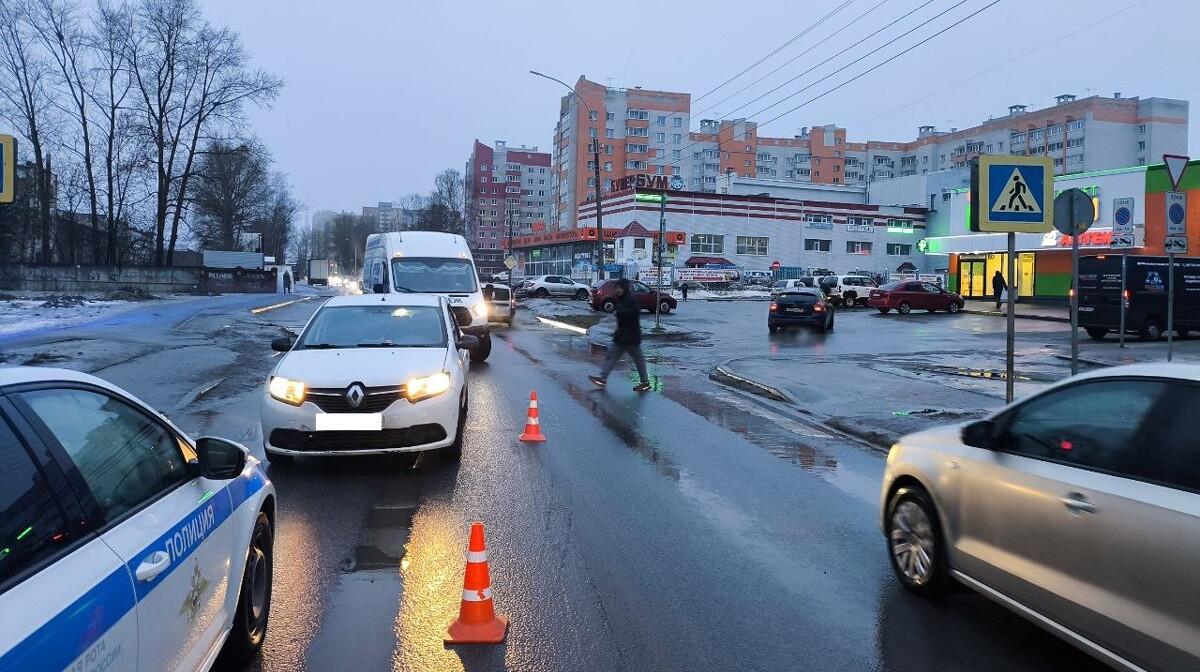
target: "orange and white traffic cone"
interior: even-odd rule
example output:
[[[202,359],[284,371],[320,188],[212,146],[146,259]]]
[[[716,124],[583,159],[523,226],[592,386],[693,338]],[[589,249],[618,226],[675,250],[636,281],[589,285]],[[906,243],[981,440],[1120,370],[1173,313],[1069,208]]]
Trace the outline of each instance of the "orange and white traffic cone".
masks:
[[[444,637],[445,644],[499,643],[504,640],[508,623],[508,617],[495,615],[492,595],[483,523],[474,521],[471,525],[463,592],[459,617],[449,625]]]
[[[533,391],[530,398],[527,420],[524,431],[518,439],[523,442],[543,442],[547,439],[542,433],[540,426],[537,392]]]

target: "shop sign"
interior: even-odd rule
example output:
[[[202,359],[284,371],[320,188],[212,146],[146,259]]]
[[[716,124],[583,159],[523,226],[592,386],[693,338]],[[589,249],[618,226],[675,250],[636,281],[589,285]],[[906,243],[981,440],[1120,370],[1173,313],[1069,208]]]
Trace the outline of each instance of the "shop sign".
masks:
[[[1080,235],[1079,241],[1080,247],[1110,247],[1112,243],[1113,233],[1111,229],[1091,229]],[[1070,248],[1072,244],[1071,236],[1062,234],[1057,231],[1045,233],[1040,245],[1045,248]]]
[[[861,223],[848,223],[846,226],[846,232],[856,232],[873,233],[875,230],[874,223],[869,223],[865,224]]]
[[[684,186],[682,180],[672,180],[669,176],[661,175],[636,174],[617,179],[611,181],[611,191],[623,191],[631,189],[636,189],[679,190]]]
[[[736,270],[722,269],[676,269],[675,274],[677,281],[692,281],[702,283],[730,282],[737,279],[740,276]]]

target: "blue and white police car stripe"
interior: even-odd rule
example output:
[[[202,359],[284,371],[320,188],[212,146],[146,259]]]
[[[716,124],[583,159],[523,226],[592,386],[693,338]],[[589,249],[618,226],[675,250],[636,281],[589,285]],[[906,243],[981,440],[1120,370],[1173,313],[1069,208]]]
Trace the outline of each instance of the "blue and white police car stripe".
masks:
[[[46,670],[63,670],[86,651],[180,565],[212,531],[225,522],[239,506],[259,492],[265,486],[265,477],[259,469],[251,469],[208,497],[171,529],[143,549],[126,566],[111,573],[30,635],[0,657],[0,672]],[[171,555],[171,566],[151,581],[135,582],[133,577],[138,565],[151,553],[164,550]],[[131,581],[136,595],[129,594]]]

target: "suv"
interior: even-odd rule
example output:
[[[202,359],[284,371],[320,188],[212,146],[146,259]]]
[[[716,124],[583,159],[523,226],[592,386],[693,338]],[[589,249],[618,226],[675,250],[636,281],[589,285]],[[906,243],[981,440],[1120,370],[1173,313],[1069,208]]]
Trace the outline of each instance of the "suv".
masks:
[[[593,288],[590,301],[592,309],[611,313],[615,311],[617,299],[615,292],[617,280],[610,280],[604,282],[597,287]],[[656,308],[655,304],[656,294],[655,290],[640,282],[630,281],[634,299],[641,309],[654,312]],[[677,308],[677,300],[666,291],[658,293],[658,311],[664,314],[669,313]]]
[[[863,275],[850,275],[840,275],[821,277],[820,285],[835,303],[846,307],[865,306],[871,290],[878,287],[877,283],[870,277]]]
[[[543,275],[526,280],[518,287],[518,292],[524,296],[533,296],[539,298],[549,298],[553,296],[568,297],[580,300],[586,300],[589,296],[589,286],[565,276],[555,275]]]

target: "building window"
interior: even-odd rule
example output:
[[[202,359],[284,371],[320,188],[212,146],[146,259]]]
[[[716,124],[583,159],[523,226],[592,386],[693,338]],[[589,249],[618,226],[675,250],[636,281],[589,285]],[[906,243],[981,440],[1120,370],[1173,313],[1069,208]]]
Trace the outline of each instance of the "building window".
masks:
[[[611,145],[606,144],[604,147],[604,153],[607,155],[612,155],[613,153],[613,146]]]
[[[673,135],[672,133],[672,141],[675,145],[681,143],[682,136],[678,133],[674,133]]]
[[[627,144],[627,153],[646,153],[648,149],[648,144]]]
[[[1146,124],[1142,123],[1144,124],[1139,124],[1137,127],[1137,132],[1140,134],[1144,134],[1146,131]]]
[[[737,254],[741,255],[762,256],[767,256],[768,252],[768,237],[760,237],[736,236],[736,244]]]
[[[1049,128],[1047,133],[1051,136],[1061,135],[1063,130],[1062,125],[1057,125]]]
[[[887,254],[894,256],[907,256],[911,254],[912,244],[891,243],[887,243]]]
[[[661,132],[655,132],[655,142],[661,143],[665,143],[666,139],[666,134]]]
[[[613,138],[615,137],[614,132],[615,134],[614,129],[610,128],[606,128],[605,131],[605,138]]]
[[[682,125],[682,119],[679,117],[673,117],[672,122],[673,122],[672,126],[679,129]]]
[[[632,109],[633,108],[627,110],[627,119],[645,120],[648,119],[648,113],[646,110]]]
[[[681,158],[681,150],[672,150],[672,159],[675,160],[680,160]]]
[[[597,120],[597,112],[593,111],[589,111],[588,114],[588,120],[593,121]]]
[[[723,254],[723,236],[716,234],[692,234],[690,249],[692,253],[705,254]]]
[[[806,238],[804,241],[804,251],[825,252],[830,252],[832,240]]]
[[[867,255],[871,255],[872,242],[868,241],[846,241],[846,252],[850,254]]]
[[[592,138],[596,138],[597,136],[597,129],[594,127],[589,127],[588,132],[589,130],[589,137]]]
[[[1146,147],[1146,145],[1145,141],[1139,141],[1138,144],[1138,150],[1140,151],[1144,151]]]
[[[604,171],[609,172],[613,171],[612,170],[612,164],[613,163],[606,161],[603,167]]]
[[[744,161],[744,167],[750,167],[751,163],[749,159],[745,160]]]
[[[665,127],[666,123],[666,116],[662,115],[658,115],[656,118],[656,126]]]
[[[1084,120],[1075,120],[1068,123],[1067,126],[1068,130],[1083,130]]]
[[[626,135],[629,137],[648,137],[648,129],[644,127],[628,127],[626,130]]]
[[[641,160],[627,160],[625,165],[626,169],[631,170],[644,170],[646,167],[646,162]]]
[[[660,148],[655,150],[655,157],[660,159],[665,157],[665,150]]]

